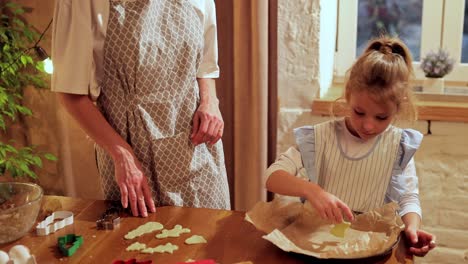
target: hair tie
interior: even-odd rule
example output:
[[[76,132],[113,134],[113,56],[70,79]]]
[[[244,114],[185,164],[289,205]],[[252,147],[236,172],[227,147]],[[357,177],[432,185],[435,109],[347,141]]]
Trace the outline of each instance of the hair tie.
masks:
[[[391,54],[392,52],[392,47],[390,45],[386,44],[382,45],[380,47],[380,52],[384,53],[385,54]]]

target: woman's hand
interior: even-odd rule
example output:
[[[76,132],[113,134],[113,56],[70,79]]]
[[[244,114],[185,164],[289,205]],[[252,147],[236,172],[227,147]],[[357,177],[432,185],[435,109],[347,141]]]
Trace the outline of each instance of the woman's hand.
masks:
[[[325,191],[317,185],[313,185],[312,190],[308,192],[307,199],[317,211],[322,218],[330,221],[334,223],[339,223],[343,222],[343,215],[350,221],[355,220],[352,212],[347,205],[335,196]]]
[[[435,236],[427,232],[413,227],[407,226],[405,229],[405,233],[407,240],[409,244],[409,251],[413,254],[420,257],[424,256],[431,250],[436,246],[435,240]]]
[[[211,145],[215,144],[218,140],[222,137],[224,128],[224,122],[219,109],[218,104],[217,98],[214,102],[201,103],[199,106],[193,117],[193,125],[191,135],[190,137],[193,144],[196,145],[204,143]]]
[[[148,185],[147,179],[144,174],[140,163],[134,155],[133,151],[123,148],[119,148],[118,154],[114,161],[115,177],[120,190],[122,207],[127,208],[129,201],[133,216],[138,216],[147,217],[147,209],[148,207],[151,213],[156,211],[155,205],[153,200],[151,190]]]

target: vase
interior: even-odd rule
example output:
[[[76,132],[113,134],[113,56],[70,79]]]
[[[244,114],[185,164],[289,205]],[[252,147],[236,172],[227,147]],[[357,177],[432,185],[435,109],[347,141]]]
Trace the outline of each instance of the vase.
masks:
[[[424,79],[423,86],[423,91],[424,93],[439,94],[443,94],[445,89],[444,78],[433,78],[427,77]]]

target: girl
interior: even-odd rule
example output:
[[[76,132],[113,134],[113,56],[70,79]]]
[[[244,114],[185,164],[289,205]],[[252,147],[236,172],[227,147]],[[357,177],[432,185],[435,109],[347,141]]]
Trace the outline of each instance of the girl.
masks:
[[[294,130],[297,147],[291,147],[279,157],[277,161],[268,168],[266,186],[269,191],[285,195],[303,197],[309,201],[324,219],[337,223],[343,221],[343,215],[350,220],[354,219],[351,211],[360,212],[371,210],[391,201],[397,202],[401,208],[399,212],[405,225],[405,234],[411,243],[410,252],[422,256],[435,247],[434,236],[420,229],[421,215],[418,193],[418,183],[413,156],[422,141],[422,134],[414,130],[398,128],[390,124],[399,116],[415,120],[416,114],[411,98],[411,90],[409,81],[413,74],[411,55],[406,45],[396,38],[381,37],[370,42],[366,50],[357,60],[348,72],[344,95],[348,115],[343,118],[308,127],[302,127]],[[310,180],[306,182],[298,176],[304,176]]]

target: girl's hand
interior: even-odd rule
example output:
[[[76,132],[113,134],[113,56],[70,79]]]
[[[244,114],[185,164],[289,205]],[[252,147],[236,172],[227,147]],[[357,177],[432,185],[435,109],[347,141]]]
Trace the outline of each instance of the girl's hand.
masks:
[[[335,196],[325,191],[321,188],[315,185],[313,190],[308,193],[307,199],[317,211],[322,218],[330,221],[334,223],[339,223],[343,222],[343,214],[350,221],[354,220],[354,217],[351,211],[347,205]]]
[[[204,143],[211,145],[215,144],[218,140],[222,137],[224,128],[224,122],[219,109],[218,104],[218,100],[215,102],[201,103],[194,115],[193,119],[193,123],[192,132],[190,137],[193,144],[196,145]]]
[[[409,244],[410,244],[409,251],[413,254],[420,257],[424,256],[431,250],[436,246],[435,240],[435,236],[425,231],[410,227],[405,227],[405,234]]]
[[[142,170],[141,164],[130,150],[122,148],[118,157],[114,159],[115,178],[120,189],[122,206],[127,209],[129,201],[133,216],[138,216],[147,217],[147,206],[151,212],[155,212],[156,210],[154,202],[152,198],[151,190],[148,185],[147,179]]]

